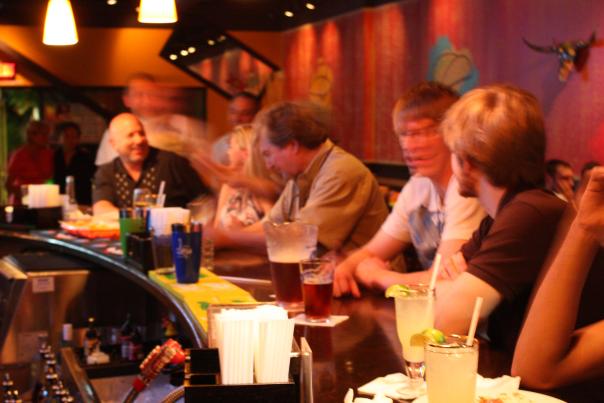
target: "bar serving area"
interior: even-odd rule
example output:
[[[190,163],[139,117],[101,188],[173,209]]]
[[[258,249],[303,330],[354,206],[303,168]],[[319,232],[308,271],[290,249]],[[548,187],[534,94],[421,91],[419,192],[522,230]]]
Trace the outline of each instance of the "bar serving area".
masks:
[[[188,354],[209,349],[207,311],[240,305],[246,309],[257,304],[276,304],[268,258],[239,251],[223,251],[215,253],[211,271],[202,266],[198,282],[185,284],[186,292],[179,290],[173,268],[154,269],[142,267],[141,260],[124,258],[121,254],[119,240],[108,238],[80,238],[60,229],[24,230],[25,225],[3,225],[0,234],[2,249],[3,326],[2,371],[10,375],[15,388],[24,392],[23,400],[32,400],[36,384],[35,371],[41,360],[37,357],[40,344],[46,341],[60,363],[65,385],[72,393],[75,401],[128,401],[136,378],[143,373],[141,363],[144,355],[169,339],[178,341]],[[303,401],[340,402],[347,392],[375,380],[405,372],[393,300],[376,291],[359,298],[332,299],[331,318],[346,317],[344,321],[332,327],[313,324],[296,324],[294,334],[295,345],[300,346],[303,338],[308,346],[306,363],[302,364],[299,346],[289,369],[290,392],[272,391],[267,383],[265,389],[237,391],[238,385],[222,385],[228,389],[215,394],[205,391],[185,397],[178,387],[186,382],[182,364],[170,366],[157,376],[148,379],[149,385],[133,401],[200,401],[205,398],[214,401]],[[488,341],[480,339],[478,371],[483,377],[497,378],[510,373],[511,356],[490,346]],[[99,350],[107,353],[107,363],[86,363],[85,347],[92,328],[99,342]],[[562,389],[555,392],[569,401],[580,401],[587,390],[583,387]],[[137,328],[140,352],[134,356],[122,334]],[[221,278],[221,292],[212,291],[215,276]],[[219,380],[218,371],[202,383],[214,384]],[[219,359],[201,355],[205,362]],[[360,389],[356,396],[371,396]],[[187,292],[194,295],[193,299],[183,297]],[[399,398],[401,402],[415,400]],[[300,315],[297,310],[289,316]]]
[[[39,296],[46,296],[47,309],[26,320],[13,317],[23,313],[22,305],[39,302],[26,294],[12,301],[17,313],[5,308],[3,318],[12,318],[8,329],[3,329],[4,340],[2,370],[11,373],[14,384],[23,392],[33,383],[31,365],[36,362],[39,338],[45,336],[55,351],[63,351],[62,328],[66,322],[72,324],[75,338],[69,343],[75,354],[77,364],[84,370],[79,373],[94,388],[97,382],[104,392],[107,387],[115,389],[108,400],[122,400],[131,385],[127,382],[139,373],[140,358],[132,361],[125,360],[115,346],[120,342],[110,338],[122,328],[127,314],[144,332],[143,346],[146,350],[166,336],[161,322],[168,316],[184,348],[207,348],[207,331],[189,305],[171,291],[168,285],[175,282],[173,273],[166,275],[144,272],[136,262],[126,262],[122,256],[107,253],[108,248],[120,246],[118,241],[101,238],[96,240],[78,238],[59,230],[37,230],[26,232],[3,228],[0,232],[3,248],[3,265],[17,266],[27,278],[25,290],[37,279],[54,279],[55,289],[40,292]],[[296,325],[295,339],[305,338],[312,350],[312,391],[315,401],[341,401],[348,390],[362,385],[378,377],[404,371],[396,328],[393,301],[378,294],[371,294],[362,299],[334,299],[332,309],[333,315],[347,315],[348,319],[334,327]],[[267,259],[235,251],[224,251],[215,256],[213,273],[248,292],[253,301],[275,303]],[[110,353],[109,363],[88,366],[82,358],[88,315],[94,316],[102,350]],[[509,366],[509,357],[486,348],[481,353],[480,373],[490,377],[504,374]],[[156,384],[151,396],[140,395],[143,401],[160,401],[177,386],[171,386],[169,375],[162,375],[149,386]],[[76,396],[83,401],[105,401],[98,392]],[[76,394],[83,392],[77,387],[83,380],[73,380],[71,386]],[[64,276],[77,277],[70,283],[60,279]],[[275,401],[261,396],[251,401]],[[4,287],[9,287],[11,278],[3,278]],[[204,286],[201,279],[197,286],[202,294]],[[230,300],[224,299],[219,304],[229,305]],[[65,295],[63,302],[58,294]],[[161,277],[173,277],[169,281]]]
[[[0,399],[6,403],[112,402],[473,403],[595,403],[604,401],[604,305],[601,300],[604,271],[604,85],[602,77],[604,2],[581,0],[193,0],[0,0]]]

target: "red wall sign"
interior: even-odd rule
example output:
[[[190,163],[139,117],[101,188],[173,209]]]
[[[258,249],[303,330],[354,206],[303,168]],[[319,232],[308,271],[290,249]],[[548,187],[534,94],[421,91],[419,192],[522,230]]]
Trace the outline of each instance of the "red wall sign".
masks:
[[[0,62],[0,80],[14,80],[16,75],[16,63],[10,62]]]

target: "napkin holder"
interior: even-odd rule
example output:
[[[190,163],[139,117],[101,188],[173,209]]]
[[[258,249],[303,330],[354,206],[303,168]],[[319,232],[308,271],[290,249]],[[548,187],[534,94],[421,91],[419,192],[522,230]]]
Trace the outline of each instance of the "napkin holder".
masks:
[[[219,384],[220,374],[220,367],[218,349],[214,348],[202,349],[189,349],[186,353],[184,385],[184,392],[185,402],[218,401],[225,403],[237,403],[241,402],[260,403],[302,402],[301,395],[301,367],[300,350],[294,339],[290,361],[289,381],[284,383],[274,383],[227,385]]]
[[[12,214],[6,214],[6,208],[3,209],[4,213],[3,221],[10,225],[11,224],[18,226],[28,226],[37,229],[52,229],[59,228],[62,217],[62,206],[55,207],[31,208],[26,206],[18,205],[12,207]]]
[[[218,351],[216,347],[214,316],[226,308],[247,309],[254,309],[261,305],[274,305],[274,303],[238,303],[236,304],[211,304],[208,308],[208,329],[206,342],[211,348],[188,350],[192,353],[187,355],[187,359],[185,363],[185,402],[210,401],[218,401],[228,403],[243,402],[312,402],[312,355],[307,350],[302,351],[294,338],[292,345],[292,351],[290,356],[289,381],[285,383],[260,383],[236,385],[226,385],[220,384],[220,365]]]
[[[147,273],[151,270],[155,270],[156,266],[153,247],[152,235],[148,232],[141,232],[139,233],[132,233],[127,235],[128,254],[126,257],[127,262],[138,268],[142,272]]]
[[[171,240],[171,235],[162,235],[158,236],[153,236],[152,240],[154,259],[156,268],[164,268],[173,267],[173,262]]]

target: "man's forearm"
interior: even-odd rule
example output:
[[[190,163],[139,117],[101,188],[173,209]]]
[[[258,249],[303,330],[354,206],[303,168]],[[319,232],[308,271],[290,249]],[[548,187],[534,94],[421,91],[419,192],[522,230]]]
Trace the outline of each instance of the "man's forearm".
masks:
[[[223,230],[221,233],[221,238],[220,245],[226,248],[243,248],[252,252],[262,254],[266,254],[266,241],[264,232],[261,226],[251,228],[247,228],[243,230]]]
[[[104,214],[110,212],[117,211],[118,209],[114,204],[106,200],[102,200],[95,202],[93,205],[93,215],[97,215]]]
[[[345,260],[341,262],[339,266],[343,269],[349,270],[353,272],[361,261],[374,256],[371,252],[367,247],[363,247],[358,249],[348,256]]]
[[[597,250],[597,242],[575,222],[571,226],[557,254],[538,289],[521,332],[516,348],[512,370],[525,378],[528,385],[540,386],[559,383],[554,378],[563,377],[562,361],[572,354],[576,346],[571,343],[574,332],[581,291]]]
[[[428,284],[430,280],[430,275],[431,271],[427,270],[423,270],[423,271],[407,273],[403,273],[392,271],[383,272],[380,277],[376,279],[374,283],[374,287],[385,290],[390,286],[396,284]]]

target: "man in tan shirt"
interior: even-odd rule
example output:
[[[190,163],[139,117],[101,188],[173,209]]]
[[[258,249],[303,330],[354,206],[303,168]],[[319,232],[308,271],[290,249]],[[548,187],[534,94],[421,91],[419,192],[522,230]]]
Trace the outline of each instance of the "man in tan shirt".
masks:
[[[377,182],[371,173],[358,159],[332,143],[328,138],[330,127],[325,111],[311,104],[283,102],[261,111],[256,121],[258,129],[260,150],[268,167],[277,171],[289,181],[267,218],[274,221],[288,221],[299,220],[317,225],[319,229],[318,240],[320,249],[346,252],[359,247],[368,241],[379,228],[388,213],[384,200],[379,191]],[[237,231],[214,230],[216,246],[245,246],[265,251],[265,240],[261,222]]]

